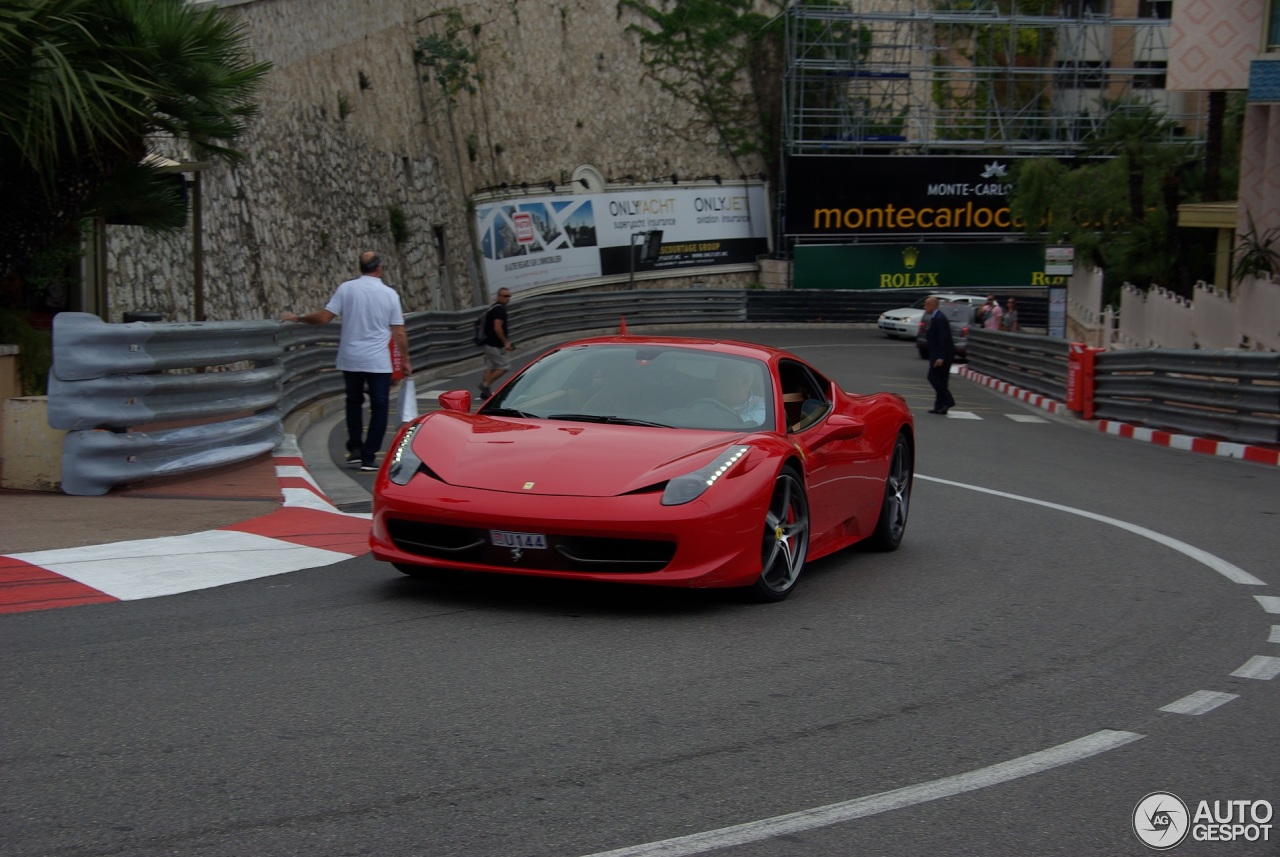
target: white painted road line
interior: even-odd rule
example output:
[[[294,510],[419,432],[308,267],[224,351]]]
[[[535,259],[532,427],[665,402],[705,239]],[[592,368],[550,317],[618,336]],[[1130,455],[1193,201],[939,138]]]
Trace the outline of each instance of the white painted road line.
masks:
[[[1270,636],[1267,642],[1274,643],[1280,643],[1280,625],[1272,625]]]
[[[1272,614],[1280,614],[1280,597],[1274,596],[1254,596],[1266,612]]]
[[[1160,708],[1159,711],[1170,713],[1189,715],[1203,715],[1230,701],[1236,699],[1239,695],[1212,691],[1198,691],[1180,700]]]
[[[121,600],[132,600],[180,593],[333,564],[351,559],[351,554],[310,547],[264,536],[229,530],[212,530],[193,534],[111,543],[102,545],[14,554],[15,558],[79,582]]]
[[[1008,419],[1020,423],[1032,423],[1049,424],[1046,419],[1030,414],[1004,414]]]
[[[1072,514],[1119,528],[1151,540],[1177,551],[1223,575],[1233,582],[1245,585],[1266,586],[1265,582],[1240,568],[1205,551],[1173,538],[1137,525],[1084,510],[1037,499],[916,473],[915,478],[1036,505]],[[1280,613],[1280,597],[1266,596],[1255,596],[1269,612]],[[1267,606],[1270,601],[1275,601],[1274,607]]]
[[[1083,760],[1122,747],[1145,736],[1132,732],[1104,730],[1074,741],[982,769],[878,794],[762,820],[672,839],[593,854],[587,857],[681,857],[764,840],[837,824],[993,786]]]
[[[1241,667],[1230,675],[1236,677],[1263,680],[1271,680],[1280,674],[1280,657],[1264,656],[1254,656]]]

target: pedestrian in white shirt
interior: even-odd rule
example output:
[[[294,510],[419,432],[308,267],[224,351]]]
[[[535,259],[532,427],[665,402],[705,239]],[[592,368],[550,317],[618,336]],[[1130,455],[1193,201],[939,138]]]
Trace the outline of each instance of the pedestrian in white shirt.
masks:
[[[376,459],[384,441],[388,420],[392,369],[389,343],[393,338],[403,358],[403,372],[408,377],[412,370],[400,296],[382,281],[383,267],[379,254],[367,250],[359,258],[360,277],[340,284],[324,308],[302,316],[288,312],[281,321],[323,325],[341,316],[342,325],[335,367],[344,374],[346,398],[347,461],[363,471],[377,471]],[[370,415],[367,433],[363,431],[363,404],[366,390],[369,398]]]

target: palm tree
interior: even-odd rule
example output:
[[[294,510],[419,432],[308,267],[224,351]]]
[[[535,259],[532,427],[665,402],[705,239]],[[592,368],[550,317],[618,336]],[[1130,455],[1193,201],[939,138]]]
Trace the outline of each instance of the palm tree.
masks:
[[[258,109],[254,98],[271,64],[252,62],[243,32],[212,7],[200,11],[182,0],[0,0],[0,197],[7,201],[0,213],[0,282],[4,282],[38,252],[76,229],[82,218],[102,211],[110,196],[166,198],[172,204],[182,204],[155,168],[144,163],[154,141],[163,137],[188,146],[195,157],[229,160],[242,156],[232,146]],[[163,225],[166,218],[158,215],[151,225]]]

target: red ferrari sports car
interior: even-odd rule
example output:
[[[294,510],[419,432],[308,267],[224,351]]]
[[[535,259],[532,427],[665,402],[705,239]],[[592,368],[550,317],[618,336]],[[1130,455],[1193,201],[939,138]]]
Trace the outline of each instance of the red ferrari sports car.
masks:
[[[865,539],[885,551],[897,548],[905,532],[913,477],[915,430],[908,406],[897,394],[848,394],[804,361],[782,350],[739,342],[625,335],[581,340],[558,347],[527,366],[473,413],[466,390],[441,395],[442,410],[423,415],[400,430],[375,481],[371,552],[406,574],[423,576],[461,570],[690,587],[745,587],[757,600],[778,601],[792,592],[806,562]]]

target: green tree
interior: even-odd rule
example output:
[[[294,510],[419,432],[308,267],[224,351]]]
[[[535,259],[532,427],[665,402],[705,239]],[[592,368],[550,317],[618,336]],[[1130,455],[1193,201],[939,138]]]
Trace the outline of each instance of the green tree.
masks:
[[[1072,163],[1048,158],[1031,159],[1017,168],[1009,208],[1029,236],[1076,245],[1078,260],[1103,268],[1109,292],[1128,282],[1144,287],[1156,284],[1190,294],[1194,253],[1177,227],[1177,204],[1195,198],[1201,177],[1191,145],[1175,140],[1172,124],[1151,103],[1134,101],[1107,107],[1108,122]]]
[[[725,153],[733,159],[753,153],[760,153],[776,173],[777,137],[781,112],[781,18],[760,13],[754,0],[677,0],[655,4],[636,0],[620,0],[619,7],[635,10],[646,19],[645,25],[632,25],[629,29],[639,35],[647,71],[667,93],[694,108],[695,119],[686,136],[711,130]],[[770,3],[781,12],[782,3]]]
[[[171,181],[146,161],[154,139],[168,138],[201,159],[232,160],[242,156],[232,145],[246,130],[246,123],[257,111],[255,96],[271,64],[252,62],[243,32],[214,7],[200,9],[182,0],[0,0],[0,195],[8,202],[0,211],[0,283],[16,274],[41,250],[74,234],[83,218],[127,204],[136,222],[163,229],[182,222],[181,201]]]

